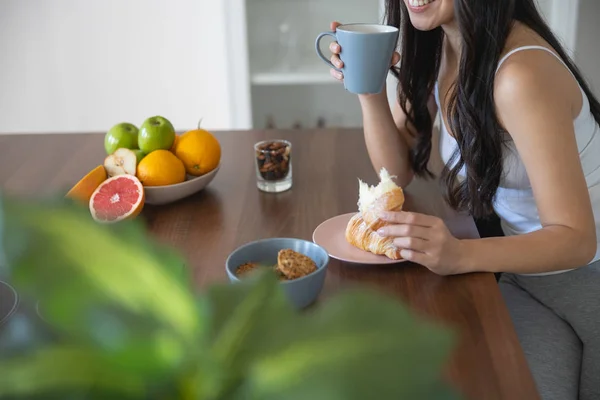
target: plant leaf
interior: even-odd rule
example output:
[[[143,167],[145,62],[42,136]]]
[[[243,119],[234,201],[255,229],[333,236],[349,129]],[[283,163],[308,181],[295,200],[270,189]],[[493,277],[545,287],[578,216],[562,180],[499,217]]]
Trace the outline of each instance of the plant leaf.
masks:
[[[130,223],[122,223],[116,224],[111,227],[119,237],[127,237],[127,246],[139,246],[141,251],[145,251],[149,254],[151,254],[166,272],[172,273],[172,277],[179,281],[184,287],[192,288],[191,276],[184,260],[174,249],[157,242],[148,239],[148,235],[144,225],[140,220],[134,221],[127,221]]]
[[[220,398],[227,395],[232,388],[236,387],[244,372],[251,364],[255,356],[254,345],[255,340],[264,340],[263,333],[269,331],[269,326],[274,323],[283,323],[294,316],[295,312],[284,296],[275,275],[268,271],[264,271],[235,284],[217,285],[210,287],[204,297],[206,309],[210,310],[208,323],[210,346],[211,364],[204,368],[203,373],[211,376],[212,386],[204,386],[202,393],[207,398]]]
[[[274,320],[294,318],[297,314],[286,299],[275,275],[268,271],[261,271],[252,277],[234,284],[222,284],[210,286],[202,297],[206,298],[206,305],[210,310],[208,326],[210,338],[215,341],[223,341],[222,335],[228,332],[231,327],[243,325],[242,320],[248,325],[256,325],[262,322],[269,323]],[[244,329],[235,331],[239,334],[244,332],[244,338],[251,329]],[[262,317],[265,321],[257,319]]]
[[[146,391],[146,386],[142,376],[115,371],[101,356],[86,349],[69,346],[58,346],[39,350],[33,354],[8,361],[0,361],[0,398],[20,396],[28,397],[43,394],[48,399],[53,391],[70,391],[74,392],[101,388],[108,391],[125,396],[140,396]]]
[[[453,335],[447,330],[416,318],[396,300],[370,291],[351,291],[333,298],[313,312],[300,314],[291,309],[283,297],[280,286],[266,273],[253,281],[209,289],[208,295],[210,307],[214,312],[210,323],[215,363],[221,374],[212,378],[222,384],[208,398],[219,398],[215,393],[237,400],[261,399],[259,400],[321,398],[347,400],[371,398],[375,387],[378,399],[416,398],[423,399],[454,399],[456,394],[441,382],[441,370],[452,344]]]
[[[4,199],[4,231],[16,231],[24,234],[17,235],[19,242],[14,243],[9,235],[3,235],[4,248],[22,248],[22,238],[27,237],[27,250],[7,262],[13,264],[15,281],[36,292],[51,291],[59,287],[66,289],[68,277],[72,277],[82,283],[87,282],[88,289],[94,288],[97,292],[133,313],[146,314],[160,321],[190,343],[195,341],[201,331],[192,291],[182,287],[180,280],[175,279],[173,273],[161,263],[164,257],[156,257],[149,249],[149,245],[140,245],[141,240],[134,235],[133,243],[123,232],[133,232],[134,228],[117,227],[97,224],[90,218],[85,218],[71,206],[62,205],[41,205],[29,202],[12,202]]]
[[[255,343],[254,352],[260,354],[248,371],[247,380],[239,392],[242,398],[267,400],[321,398],[347,400],[371,398],[375,390],[378,399],[416,398],[427,399],[434,387],[438,394],[452,395],[440,383],[442,367],[452,345],[452,336],[448,331],[416,319],[396,301],[373,292],[355,291],[336,296],[313,313],[303,315],[292,324],[280,325],[278,329],[266,332],[262,341]]]
[[[111,226],[98,225],[75,206],[58,203],[13,202],[5,199],[0,210],[0,240],[0,254],[4,254],[19,292],[38,300],[41,315],[57,332],[59,340],[63,343],[78,343],[102,352],[103,356],[112,363],[112,369],[126,374],[134,371],[146,374],[146,379],[157,381],[167,378],[199,356],[199,340],[203,333],[193,293],[181,269],[182,264],[177,256],[161,247],[154,247],[134,223]],[[6,357],[12,349],[0,349]]]

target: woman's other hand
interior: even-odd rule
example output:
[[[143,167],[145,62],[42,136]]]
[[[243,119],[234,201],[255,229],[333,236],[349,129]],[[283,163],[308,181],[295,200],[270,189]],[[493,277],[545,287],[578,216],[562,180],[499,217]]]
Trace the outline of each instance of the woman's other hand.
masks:
[[[464,251],[461,241],[453,236],[440,218],[418,213],[401,211],[397,212],[387,212],[380,215],[381,219],[389,223],[378,231],[381,236],[392,237],[396,246],[401,249],[401,254],[404,259],[423,265],[438,275],[449,275],[467,272],[463,270]]]

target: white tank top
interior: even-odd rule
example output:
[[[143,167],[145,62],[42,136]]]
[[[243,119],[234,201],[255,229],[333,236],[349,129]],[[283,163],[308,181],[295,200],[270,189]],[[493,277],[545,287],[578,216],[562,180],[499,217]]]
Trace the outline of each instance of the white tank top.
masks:
[[[542,228],[531,186],[525,167],[512,140],[509,136],[503,152],[503,164],[504,172],[500,182],[494,202],[494,209],[500,219],[503,231],[506,236],[528,233]],[[585,93],[580,87],[583,100],[582,108],[578,116],[573,121],[576,140],[583,171],[587,183],[595,220],[597,236],[600,241],[600,129],[591,112],[589,101]],[[440,152],[443,160],[447,165],[457,147],[457,142],[448,132],[443,118],[441,118]],[[560,57],[547,48],[540,46],[524,46],[511,50],[499,61],[496,72],[508,57],[519,51],[534,49],[544,50],[555,56],[561,63],[567,67]],[[435,100],[440,110],[440,103],[437,81],[435,87]],[[595,257],[590,263],[600,259],[600,246],[598,246]],[[459,173],[459,179],[464,179],[466,175],[464,166]],[[544,275],[569,271],[567,270],[536,274],[530,275]]]

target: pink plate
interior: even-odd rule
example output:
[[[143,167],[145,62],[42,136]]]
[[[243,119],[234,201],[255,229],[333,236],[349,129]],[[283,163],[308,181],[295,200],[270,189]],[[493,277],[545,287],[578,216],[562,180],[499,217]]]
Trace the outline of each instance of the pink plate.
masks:
[[[334,217],[323,222],[316,228],[313,234],[313,242],[325,248],[329,255],[333,258],[350,263],[367,264],[394,264],[406,261],[402,259],[398,260],[394,260],[382,255],[377,255],[357,248],[346,241],[345,236],[345,230],[349,221],[355,213],[349,213]]]

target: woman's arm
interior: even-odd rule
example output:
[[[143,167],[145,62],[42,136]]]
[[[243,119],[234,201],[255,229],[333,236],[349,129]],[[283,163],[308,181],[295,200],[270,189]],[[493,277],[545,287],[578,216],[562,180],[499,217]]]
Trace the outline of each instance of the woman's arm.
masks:
[[[409,159],[409,150],[415,143],[413,134],[415,129],[410,125],[406,127],[406,115],[401,108],[396,99],[391,110],[385,89],[381,94],[375,95],[359,96],[363,117],[364,135],[367,148],[373,166],[378,173],[383,166],[393,175],[397,176],[397,184],[402,187],[406,187],[411,182],[414,175]],[[428,106],[433,120],[437,111],[433,97]]]
[[[497,112],[502,124],[512,137],[529,176],[543,229],[531,233],[507,237],[461,240],[454,238],[440,219],[420,214],[405,212],[387,214],[382,217],[393,224],[382,229],[381,235],[394,236],[395,245],[407,249],[402,251],[403,257],[426,266],[436,273],[449,274],[479,271],[529,273],[535,273],[574,268],[587,264],[596,253],[596,229],[587,186],[582,170],[574,133],[573,120],[581,108],[581,97],[578,87],[567,69],[551,55],[541,51],[516,53],[506,62],[498,73],[495,84],[495,97]]]
[[[385,85],[381,94],[358,95],[362,111],[365,140],[371,163],[378,174],[382,167],[386,168],[391,175],[396,176],[396,183],[402,187],[408,186],[414,175],[409,158],[409,150],[415,145],[414,134],[414,127],[406,124],[406,115],[396,100],[391,109],[387,96],[387,89]],[[342,50],[338,42],[332,42],[329,47],[332,53],[331,62],[338,68],[343,68],[343,63],[338,55]],[[437,110],[433,96],[432,96],[428,105],[429,110],[433,120]],[[344,81],[343,73],[333,68],[329,71],[336,80]],[[391,64],[396,65],[400,60],[400,55],[397,51],[392,56]],[[331,30],[335,32],[340,23],[334,20],[331,24]]]
[[[499,119],[514,141],[518,152],[524,164],[530,181],[543,228],[533,233],[509,237],[464,241],[467,265],[472,270],[483,268],[496,272],[503,271],[523,273],[531,273],[573,268],[587,264],[596,253],[596,229],[588,189],[582,170],[575,138],[573,121],[581,108],[581,94],[571,74],[555,57],[542,51],[517,53],[507,60],[497,75],[495,87],[495,100]]]

